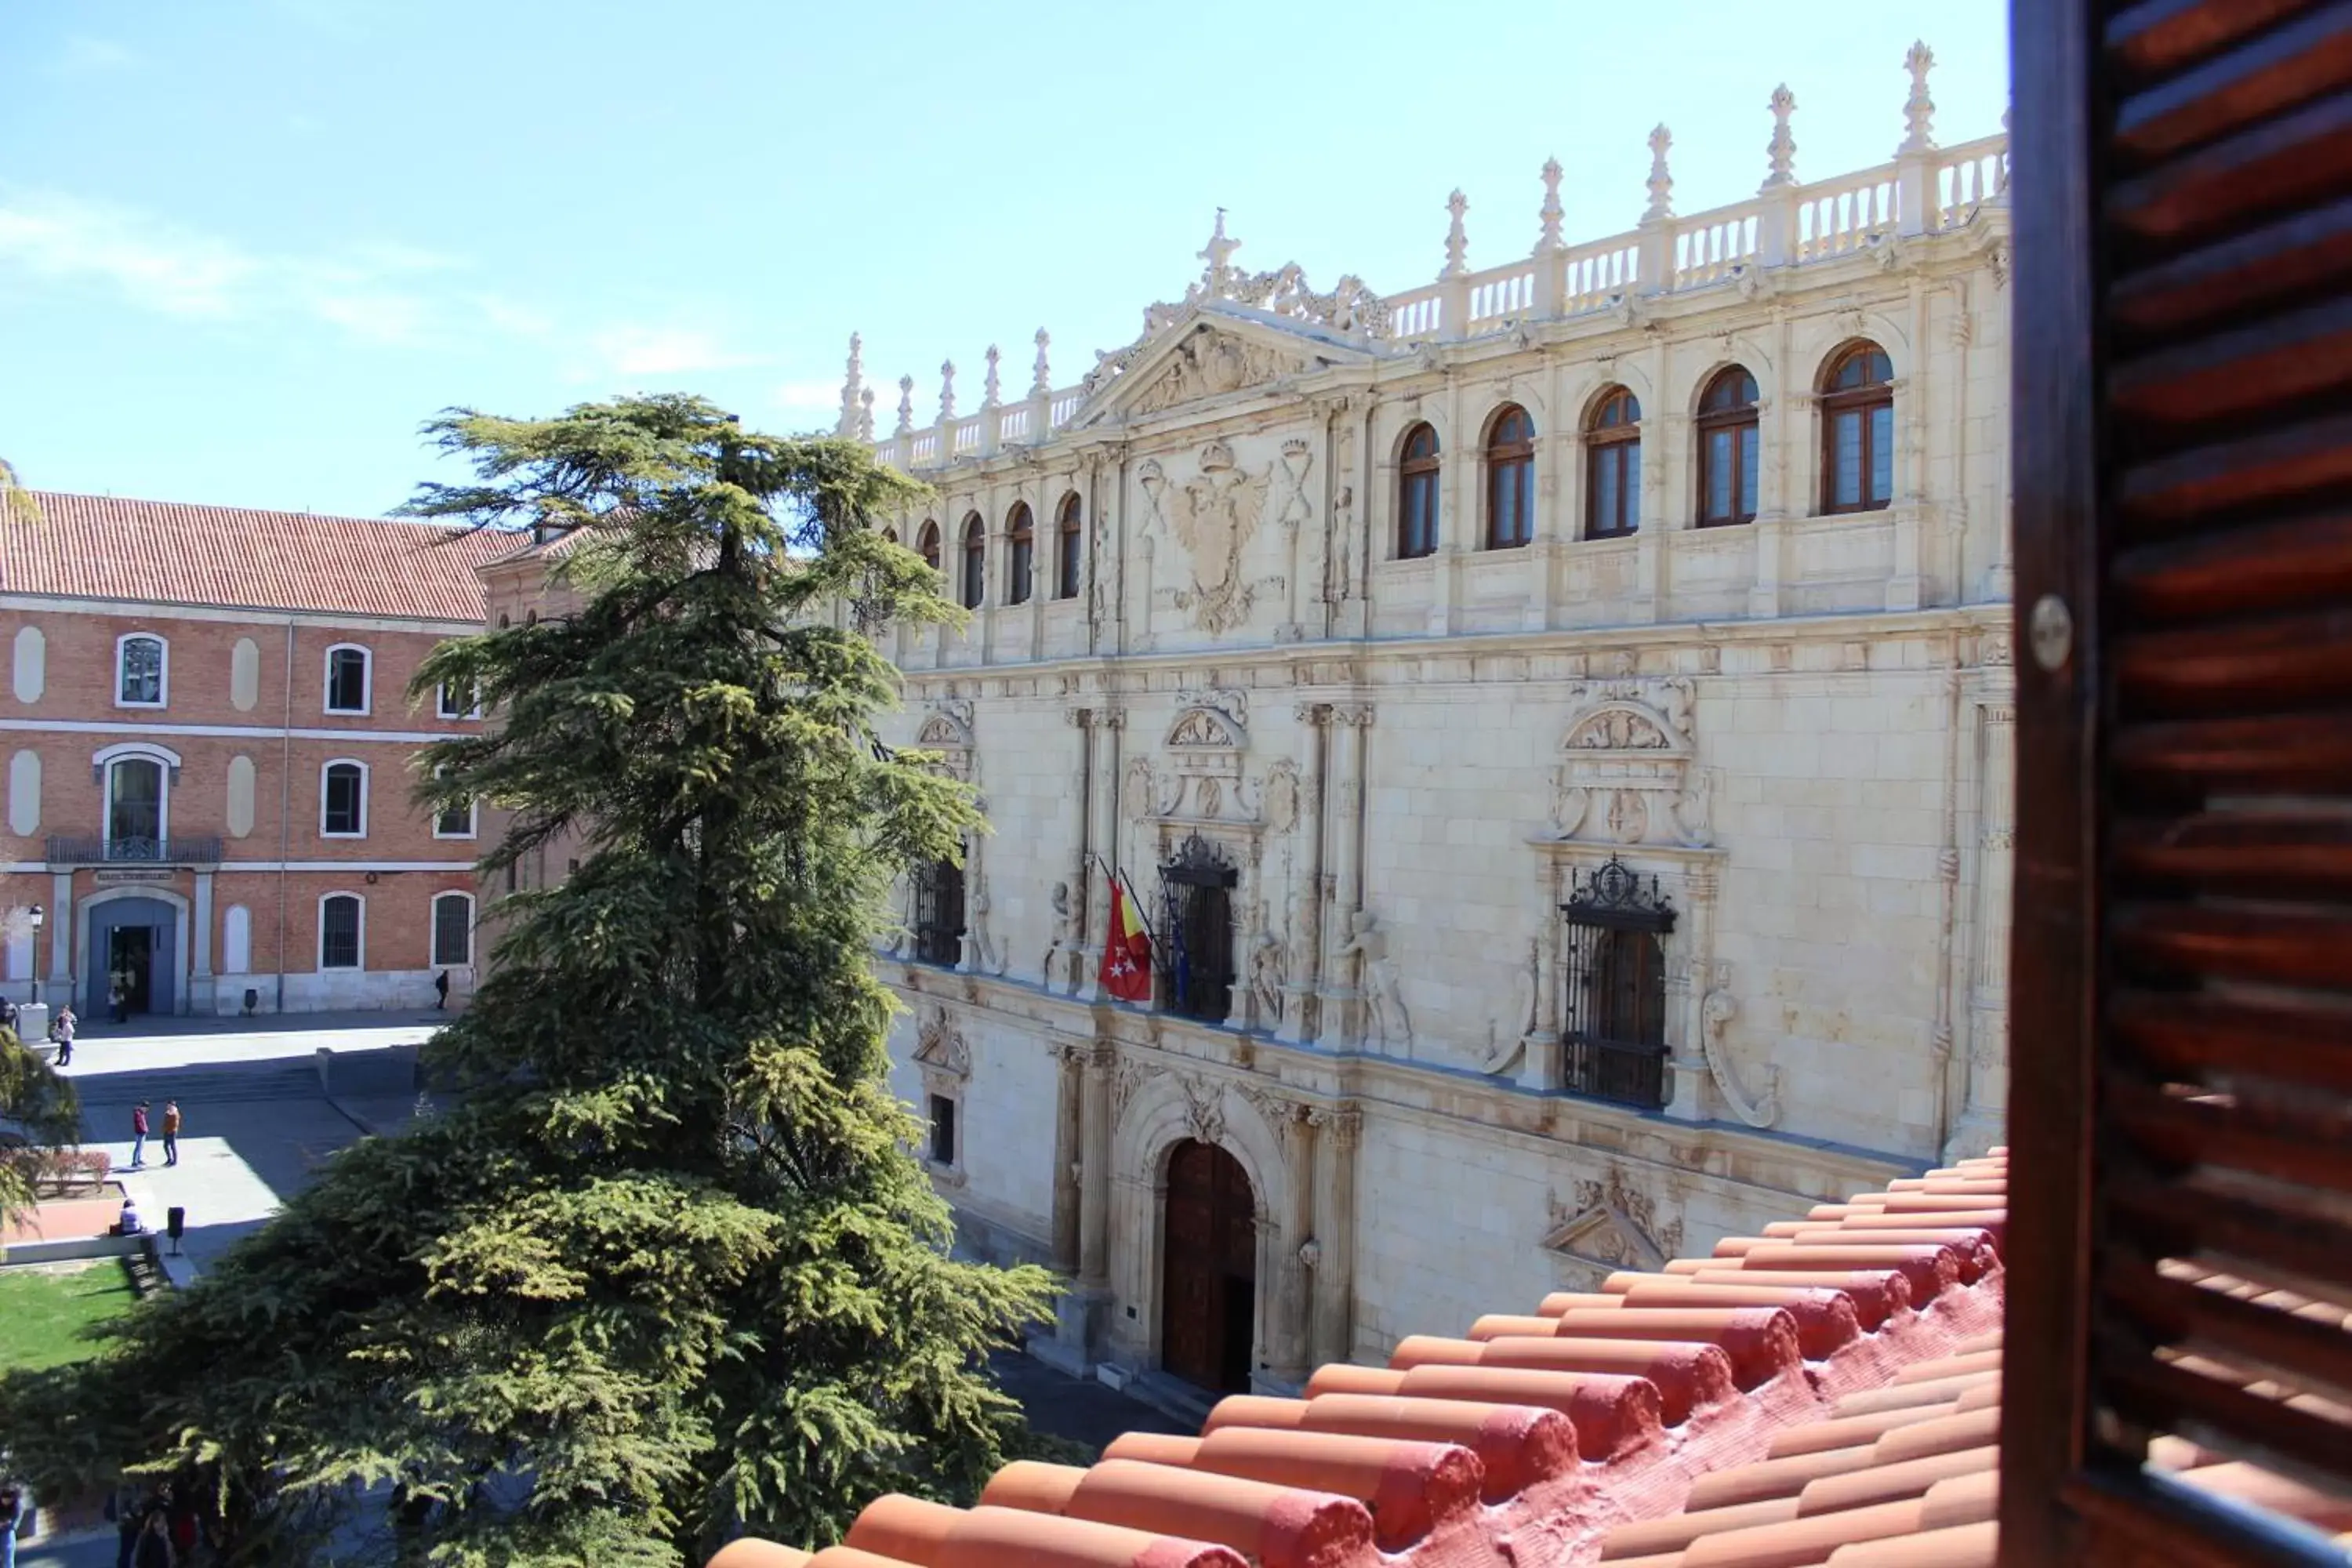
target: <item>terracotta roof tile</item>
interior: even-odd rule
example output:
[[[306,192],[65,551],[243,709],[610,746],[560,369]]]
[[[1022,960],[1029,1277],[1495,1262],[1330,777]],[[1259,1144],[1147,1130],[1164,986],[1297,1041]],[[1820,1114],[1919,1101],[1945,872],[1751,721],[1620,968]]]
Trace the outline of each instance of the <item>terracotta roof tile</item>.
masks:
[[[741,1542],[714,1561],[728,1568],[1231,1568],[1236,1555],[1269,1568],[1458,1568],[1509,1562],[1522,1568],[1788,1568],[1990,1565],[1996,1490],[2005,1158],[1904,1182],[1652,1273],[1612,1274],[1599,1291],[1553,1293],[1530,1309],[1501,1302],[1458,1338],[1418,1334],[1399,1342],[1386,1368],[1336,1364],[1317,1371],[1298,1399],[1235,1395],[1218,1404],[1199,1437],[1133,1433],[1114,1441],[1093,1468],[1008,1465],[971,1511],[890,1497],[868,1506],[845,1545],[814,1557]],[[2159,1458],[2182,1466],[2210,1456],[2159,1444]]]
[[[514,535],[386,519],[357,519],[36,491],[40,518],[0,520],[0,589],[15,593],[223,607],[480,622],[484,596],[475,569],[514,548]]]

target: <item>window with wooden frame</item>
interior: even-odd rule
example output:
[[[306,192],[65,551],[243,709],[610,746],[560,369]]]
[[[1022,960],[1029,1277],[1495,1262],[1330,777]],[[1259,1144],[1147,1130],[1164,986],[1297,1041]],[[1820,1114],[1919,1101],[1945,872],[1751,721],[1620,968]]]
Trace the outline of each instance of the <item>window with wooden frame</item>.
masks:
[[[1830,362],[1822,382],[1821,404],[1823,440],[1822,510],[1828,514],[1885,509],[1891,500],[1894,446],[1892,370],[1888,357],[1874,342],[1860,342],[1843,348]]]
[[[910,926],[917,962],[951,967],[961,961],[961,942],[965,930],[965,886],[962,867],[951,859],[940,859],[916,868],[909,873],[912,901]]]
[[[1419,559],[1435,552],[1439,515],[1440,451],[1437,435],[1432,426],[1422,422],[1410,430],[1402,445],[1399,475],[1397,559]]]
[[[1570,897],[1560,911],[1566,922],[1562,1089],[1573,1093],[1654,1110],[1666,1103],[1665,967],[1663,941],[1675,928],[1675,910],[1654,875],[1645,879],[1615,858],[1590,873],[1576,872]]]
[[[1013,605],[1025,604],[1031,596],[1034,542],[1034,515],[1024,502],[1016,502],[1008,516],[1007,526],[1009,554],[1006,602]]]
[[[2352,68],[2340,9],[2211,0],[2137,6],[2038,0],[2011,12],[2017,67],[2016,272],[2013,445],[2019,773],[2011,1009],[2010,1181],[2000,1554],[2008,1568],[2083,1564],[2342,1564],[2352,1449],[2352,745],[2344,706],[2352,689],[2351,342],[2344,331],[2352,147],[2342,128]]]
[[[977,610],[984,601],[986,544],[984,524],[978,513],[971,513],[965,520],[962,531],[962,561],[961,601],[964,608]]]
[[[1752,521],[1756,514],[1759,447],[1759,388],[1754,377],[1743,366],[1730,365],[1714,375],[1702,395],[1696,421],[1699,462],[1698,527],[1727,526]]]
[[[1522,548],[1531,541],[1534,513],[1534,425],[1524,409],[1512,404],[1499,410],[1490,422],[1485,452],[1486,511],[1486,549]]]
[[[1055,598],[1062,600],[1076,599],[1080,592],[1082,560],[1082,509],[1079,496],[1073,492],[1065,497],[1057,509]]]
[[[935,572],[939,572],[942,565],[941,539],[938,523],[927,521],[922,526],[919,535],[919,552],[926,564]]]
[[[1607,389],[1595,405],[1585,429],[1587,490],[1584,534],[1589,540],[1631,536],[1638,527],[1641,488],[1641,408],[1632,392],[1620,386]]]

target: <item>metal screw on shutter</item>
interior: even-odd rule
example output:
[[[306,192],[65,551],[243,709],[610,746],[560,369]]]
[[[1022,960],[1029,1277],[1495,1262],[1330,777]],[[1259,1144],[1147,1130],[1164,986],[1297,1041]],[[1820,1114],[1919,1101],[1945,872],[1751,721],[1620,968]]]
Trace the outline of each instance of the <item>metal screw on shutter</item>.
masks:
[[[2035,604],[2030,616],[2029,631],[2032,650],[2038,665],[2047,672],[2055,673],[2066,664],[2071,653],[2073,625],[2072,616],[2063,601],[2054,595],[2043,595]]]

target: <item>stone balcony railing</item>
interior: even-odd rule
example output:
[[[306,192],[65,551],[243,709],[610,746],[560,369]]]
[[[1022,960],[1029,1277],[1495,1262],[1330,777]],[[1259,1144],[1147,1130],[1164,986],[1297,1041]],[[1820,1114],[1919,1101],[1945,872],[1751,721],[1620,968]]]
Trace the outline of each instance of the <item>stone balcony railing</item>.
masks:
[[[1262,304],[1270,279],[1290,279],[1296,287],[1276,292],[1269,306],[1371,346],[1408,347],[1472,341],[1534,323],[1565,321],[1620,308],[1624,302],[1752,286],[1758,272],[1829,265],[1902,241],[1964,228],[1983,207],[2007,202],[2009,141],[2005,132],[1941,148],[1927,135],[1927,51],[1912,55],[1911,134],[1894,161],[1810,184],[1794,178],[1785,90],[1772,102],[1777,122],[1769,178],[1757,196],[1687,216],[1673,213],[1665,128],[1653,133],[1649,208],[1633,229],[1572,245],[1559,238],[1559,163],[1546,165],[1542,236],[1532,255],[1481,270],[1466,267],[1465,202],[1455,193],[1445,270],[1435,282],[1381,297],[1365,292],[1360,310],[1344,300],[1351,279],[1331,297],[1311,296],[1293,268],[1248,279],[1224,264],[1238,243],[1225,239],[1222,223],[1202,253],[1210,266],[1187,300],[1224,298]],[[859,342],[854,338],[838,433],[871,440],[879,458],[902,470],[929,469],[1044,443],[1070,422],[1133,351],[1107,357],[1089,382],[1053,388],[1041,330],[1033,386],[1026,398],[1007,402],[998,395],[998,352],[989,352],[985,393],[977,413],[954,413],[954,365],[943,364],[940,419],[922,428],[913,425],[912,377],[901,378],[898,429],[878,440],[873,435],[873,389],[864,384]]]

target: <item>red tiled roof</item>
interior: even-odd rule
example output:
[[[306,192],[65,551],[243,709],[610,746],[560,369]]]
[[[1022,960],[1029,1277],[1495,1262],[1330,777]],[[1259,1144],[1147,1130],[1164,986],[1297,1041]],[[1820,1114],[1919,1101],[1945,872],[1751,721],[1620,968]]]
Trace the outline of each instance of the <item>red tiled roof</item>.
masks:
[[[755,1540],[730,1544],[709,1568],[1381,1568],[1383,1558],[1416,1568],[1798,1568],[1991,1564],[2008,1161],[1999,1152],[1717,1244],[1712,1256],[1611,1276],[1599,1291],[1554,1293],[1530,1311],[1481,1317],[1462,1339],[1414,1335],[1398,1344],[1387,1367],[1325,1365],[1296,1400],[1235,1395],[1218,1404],[1198,1438],[1137,1433],[1117,1439],[1088,1469],[1024,1462],[1006,1466],[968,1511],[893,1495],[866,1508],[841,1545],[814,1555]]]
[[[483,600],[475,568],[515,548],[511,532],[468,532],[444,524],[322,516],[36,491],[41,517],[0,521],[0,591],[210,606],[480,622]]]

